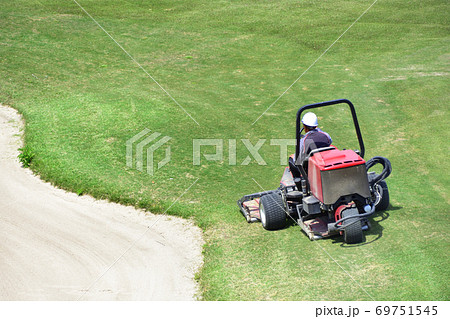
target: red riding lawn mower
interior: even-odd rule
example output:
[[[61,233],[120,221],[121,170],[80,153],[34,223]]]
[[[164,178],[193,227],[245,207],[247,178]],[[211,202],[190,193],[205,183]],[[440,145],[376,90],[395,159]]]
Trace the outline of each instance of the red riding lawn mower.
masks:
[[[248,222],[260,221],[266,230],[276,230],[285,228],[287,216],[297,222],[308,236],[312,240],[338,235],[343,235],[345,242],[350,244],[359,243],[364,240],[363,231],[370,228],[369,216],[373,215],[376,211],[386,210],[389,204],[389,193],[385,179],[391,174],[391,165],[388,159],[381,157],[375,157],[366,162],[363,158],[365,150],[354,106],[349,100],[342,99],[302,106],[298,111],[296,119],[296,157],[290,156],[296,160],[286,167],[278,189],[256,193],[244,196],[237,202],[240,210]],[[301,115],[305,110],[334,105],[346,103],[350,108],[359,144],[361,150],[339,150],[333,146],[313,149],[304,160],[299,158],[299,146],[301,138]],[[370,168],[379,163],[383,166],[381,173],[369,172]],[[296,174],[291,173],[293,169],[298,169],[301,174]]]

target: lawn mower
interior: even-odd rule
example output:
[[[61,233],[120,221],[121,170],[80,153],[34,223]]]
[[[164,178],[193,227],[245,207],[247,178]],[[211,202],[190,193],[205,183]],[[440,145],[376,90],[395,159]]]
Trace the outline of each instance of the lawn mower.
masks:
[[[342,235],[345,242],[349,244],[361,243],[364,239],[363,231],[368,230],[370,226],[369,217],[377,211],[387,210],[389,203],[389,192],[385,179],[391,174],[391,165],[388,159],[377,156],[365,162],[364,157],[365,149],[354,106],[349,100],[345,99],[336,100],[306,105],[299,109],[296,116],[296,154],[292,156],[290,166],[285,168],[279,187],[275,190],[265,191],[244,196],[237,202],[241,212],[248,222],[261,222],[263,227],[267,230],[277,230],[286,227],[288,217],[296,222],[311,240],[319,239],[337,235]],[[303,112],[311,109],[343,104],[349,105],[359,145],[360,150],[339,150],[334,145],[312,149],[303,160],[299,156],[299,147],[302,136],[301,117]],[[382,172],[369,171],[375,164],[382,164]],[[298,169],[301,174],[296,174],[291,173],[293,169]]]

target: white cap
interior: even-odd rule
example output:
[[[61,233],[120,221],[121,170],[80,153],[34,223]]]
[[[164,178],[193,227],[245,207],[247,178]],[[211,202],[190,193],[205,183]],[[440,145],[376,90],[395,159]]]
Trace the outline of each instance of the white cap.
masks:
[[[318,121],[317,117],[314,113],[310,112],[308,112],[303,116],[302,123],[307,126],[311,127],[315,127],[318,126]]]

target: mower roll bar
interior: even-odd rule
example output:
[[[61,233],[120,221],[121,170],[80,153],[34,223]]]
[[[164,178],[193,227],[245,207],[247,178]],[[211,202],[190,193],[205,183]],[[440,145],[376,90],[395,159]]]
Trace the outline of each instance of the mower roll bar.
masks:
[[[301,122],[301,116],[303,111],[311,109],[316,108],[334,105],[343,103],[347,104],[350,108],[359,144],[360,148],[360,156],[364,159],[365,150],[363,141],[359,125],[357,118],[355,109],[353,105],[349,100],[345,99],[340,99],[318,103],[311,104],[303,106],[297,111],[296,122],[296,152],[295,159],[297,159],[299,155],[300,136],[302,127]]]

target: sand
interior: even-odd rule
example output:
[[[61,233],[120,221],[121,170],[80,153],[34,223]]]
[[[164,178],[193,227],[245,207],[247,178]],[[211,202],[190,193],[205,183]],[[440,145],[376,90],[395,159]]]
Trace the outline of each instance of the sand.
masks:
[[[22,143],[23,123],[18,113],[12,108],[0,105],[0,300],[196,300],[199,289],[193,277],[202,265],[202,248],[203,242],[200,229],[191,222],[180,218],[155,215],[136,209],[67,192],[42,181],[29,170],[22,167],[17,158]]]

